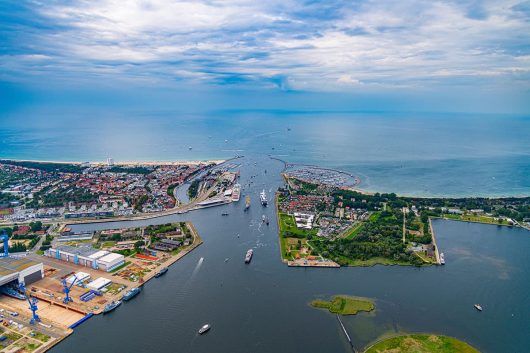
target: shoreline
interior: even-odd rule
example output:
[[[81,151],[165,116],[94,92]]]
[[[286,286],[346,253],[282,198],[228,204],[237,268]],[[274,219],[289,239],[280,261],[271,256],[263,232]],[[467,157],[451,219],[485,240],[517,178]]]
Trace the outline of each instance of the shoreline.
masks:
[[[147,161],[114,161],[113,164],[115,166],[130,166],[147,165],[151,166],[160,165],[188,165],[211,164],[221,164],[236,157],[225,159],[216,159],[194,160],[180,160],[168,161],[170,160],[160,161],[153,160]],[[18,159],[12,158],[0,158],[0,160],[8,161],[21,162],[44,163],[56,164],[69,165],[81,165],[88,162],[92,165],[107,165],[107,161],[69,161],[47,160]]]

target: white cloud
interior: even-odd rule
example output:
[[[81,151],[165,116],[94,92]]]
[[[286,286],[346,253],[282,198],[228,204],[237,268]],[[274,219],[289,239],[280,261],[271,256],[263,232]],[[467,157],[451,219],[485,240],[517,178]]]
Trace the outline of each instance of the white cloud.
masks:
[[[217,82],[237,76],[253,82],[269,82],[276,77],[284,76],[292,88],[342,89],[346,85],[420,86],[427,80],[448,80],[461,77],[489,77],[527,75],[530,67],[528,50],[530,25],[523,17],[514,15],[515,1],[482,1],[475,16],[470,16],[470,6],[460,2],[421,2],[406,0],[397,2],[368,0],[357,6],[333,8],[332,3],[313,4],[311,8],[292,0],[263,2],[237,0],[227,1],[200,1],[138,0],[126,3],[116,0],[94,0],[90,1],[71,1],[58,5],[42,3],[37,8],[40,14],[57,27],[38,34],[38,43],[30,43],[26,57],[42,58],[52,62],[47,68],[38,68],[39,72],[48,70],[52,75],[59,66],[66,70],[101,73],[101,63],[114,68],[104,68],[118,77],[151,77],[156,80],[179,79]],[[28,69],[25,60],[18,62],[11,56],[3,66],[13,71]]]

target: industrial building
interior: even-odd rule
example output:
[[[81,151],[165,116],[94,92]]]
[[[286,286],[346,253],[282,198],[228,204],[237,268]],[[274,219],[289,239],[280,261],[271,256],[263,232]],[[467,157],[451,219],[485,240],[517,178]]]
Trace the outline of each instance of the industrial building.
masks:
[[[109,272],[125,263],[125,259],[123,255],[95,249],[90,246],[81,246],[77,247],[65,245],[60,245],[45,251],[45,255],[60,260],[74,263],[74,264],[104,271]]]
[[[19,283],[23,283],[27,285],[43,278],[44,277],[43,264],[24,258],[10,257],[0,258],[0,286],[10,283],[14,283],[18,286]]]

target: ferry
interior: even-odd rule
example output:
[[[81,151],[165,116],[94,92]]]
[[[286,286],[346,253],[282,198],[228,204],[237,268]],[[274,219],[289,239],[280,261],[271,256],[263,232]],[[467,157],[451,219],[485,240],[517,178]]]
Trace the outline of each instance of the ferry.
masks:
[[[475,309],[479,311],[481,311],[484,309],[480,306],[482,305],[476,304],[474,304]]]
[[[104,314],[108,313],[114,310],[123,303],[119,300],[117,301],[113,301],[105,306],[103,311],[103,315]]]
[[[247,211],[249,209],[251,200],[250,198],[251,197],[247,195],[245,198],[245,211]]]
[[[265,190],[263,190],[260,194],[260,200],[263,206],[267,206],[268,202],[267,197]]]
[[[198,333],[202,335],[203,334],[210,330],[211,326],[208,324],[203,325],[199,330]]]
[[[251,249],[249,249],[246,254],[245,259],[245,263],[249,264],[251,260],[253,255],[253,250]]]
[[[444,252],[440,253],[440,263],[441,265],[445,265],[444,253],[442,253]]]
[[[157,278],[165,274],[168,270],[168,268],[167,267],[163,267],[159,272],[155,274],[156,279]]]
[[[141,287],[137,287],[128,291],[124,294],[122,299],[126,301],[130,300],[131,299],[135,296],[141,292]]]

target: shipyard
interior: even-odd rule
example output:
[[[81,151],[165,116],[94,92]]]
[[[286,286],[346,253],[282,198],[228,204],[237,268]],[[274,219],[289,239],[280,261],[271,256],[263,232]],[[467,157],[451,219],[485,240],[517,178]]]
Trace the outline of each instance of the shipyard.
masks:
[[[83,237],[72,238],[69,226],[63,225],[54,229],[57,234],[44,251],[9,254],[8,235],[4,229],[2,236],[4,248],[0,262],[0,320],[2,324],[0,346],[8,351],[23,351],[44,352],[67,336],[73,333],[73,329],[94,315],[111,312],[141,293],[142,288],[147,282],[168,272],[170,266],[202,243],[201,239],[193,225],[189,221],[136,228],[127,228],[85,233]]]

